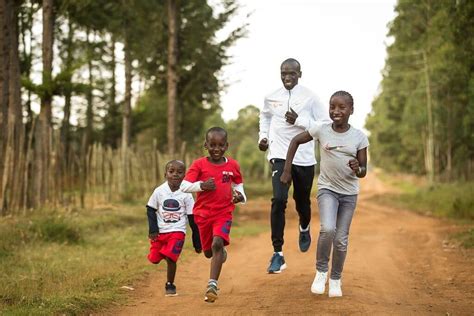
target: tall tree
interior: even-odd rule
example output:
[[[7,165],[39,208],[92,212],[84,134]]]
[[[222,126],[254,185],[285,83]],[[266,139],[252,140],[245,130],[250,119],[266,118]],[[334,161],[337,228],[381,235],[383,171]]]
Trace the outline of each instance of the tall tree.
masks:
[[[176,138],[176,110],[178,101],[177,96],[178,81],[179,81],[177,70],[178,60],[178,31],[179,27],[178,25],[179,0],[167,0],[168,28],[167,75],[167,86],[168,108],[168,122],[167,129],[168,151],[170,156],[175,156]]]

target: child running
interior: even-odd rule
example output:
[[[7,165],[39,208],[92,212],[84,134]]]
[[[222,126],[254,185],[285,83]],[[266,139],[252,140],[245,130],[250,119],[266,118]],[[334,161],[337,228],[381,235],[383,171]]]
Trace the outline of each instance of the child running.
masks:
[[[347,251],[349,229],[356,206],[359,189],[358,178],[364,178],[366,173],[368,138],[363,132],[353,127],[348,123],[350,115],[353,114],[353,98],[348,92],[338,91],[331,95],[329,113],[332,123],[314,125],[309,130],[299,134],[293,138],[288,149],[284,170],[280,178],[281,182],[289,184],[291,180],[291,165],[298,146],[314,139],[318,141],[321,155],[320,174],[318,180],[318,192],[317,197],[320,215],[321,226],[317,248],[316,275],[311,287],[311,292],[317,294],[324,294],[328,275],[328,263],[332,247],[332,264],[329,285],[329,297],[342,297],[341,282],[341,276]]]
[[[184,193],[179,190],[180,185],[185,175],[185,166],[183,162],[176,160],[172,160],[166,164],[165,171],[165,177],[167,181],[155,189],[148,202],[146,207],[149,227],[149,238],[151,245],[148,257],[149,261],[154,264],[158,264],[161,260],[165,259],[167,263],[167,281],[165,285],[165,296],[177,296],[176,287],[174,283],[176,272],[176,263],[184,245],[186,229],[186,222],[188,221],[192,230],[192,238],[194,250],[198,253],[202,252],[200,241],[199,232],[193,218],[193,212],[194,200],[191,193]]]
[[[193,212],[195,221],[199,229],[201,240],[202,248],[206,257],[211,259],[210,275],[205,296],[205,302],[213,303],[218,298],[218,279],[221,271],[222,265],[226,260],[227,254],[224,246],[229,245],[230,240],[229,236],[232,222],[232,213],[235,208],[234,204],[246,201],[243,185],[243,181],[239,164],[234,160],[224,156],[228,146],[226,130],[220,127],[212,127],[206,133],[204,146],[210,155],[195,160],[190,167],[181,186],[182,192],[197,192],[197,197]]]

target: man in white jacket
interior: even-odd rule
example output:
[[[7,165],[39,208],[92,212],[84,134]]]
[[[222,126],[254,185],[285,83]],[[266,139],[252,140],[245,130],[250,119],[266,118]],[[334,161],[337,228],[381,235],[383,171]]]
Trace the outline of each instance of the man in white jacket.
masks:
[[[283,86],[265,97],[263,108],[260,113],[259,150],[264,151],[268,150],[267,157],[272,166],[272,179],[273,193],[271,211],[271,237],[274,250],[267,273],[279,273],[286,268],[282,247],[284,243],[285,211],[287,203],[289,186],[280,182],[280,178],[285,162],[287,152],[290,142],[294,136],[308,129],[318,121],[329,121],[328,112],[312,91],[298,84],[298,81],[302,74],[299,62],[290,57],[281,64],[281,78]],[[301,145],[296,153],[292,167],[292,178],[294,185],[294,198],[299,219],[299,247],[302,252],[306,252],[309,248],[311,243],[310,226],[311,215],[310,196],[314,174],[314,166],[316,162],[314,150],[314,141]]]

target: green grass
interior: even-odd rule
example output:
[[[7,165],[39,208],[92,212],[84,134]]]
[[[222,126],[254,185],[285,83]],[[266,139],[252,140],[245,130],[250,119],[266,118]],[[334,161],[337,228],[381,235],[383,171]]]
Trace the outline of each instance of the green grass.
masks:
[[[0,315],[85,314],[107,307],[111,302],[127,299],[120,287],[132,284],[157,268],[146,261],[148,250],[146,213],[144,207],[130,204],[124,204],[114,207],[63,214],[43,211],[29,214],[23,217],[0,218]],[[237,219],[232,231],[232,237],[237,237],[257,234],[263,230],[260,226],[241,223]],[[186,261],[191,250],[191,238],[187,238],[181,261]],[[165,271],[166,265],[159,265],[158,269]]]
[[[383,204],[409,209],[422,214],[430,215],[442,218],[447,218],[455,220],[459,223],[464,225],[471,226],[474,221],[474,182],[440,183],[430,186],[421,182],[411,179],[395,177],[383,177],[382,179],[399,189],[401,193],[395,194],[396,193],[380,195],[373,198],[376,201]],[[461,243],[464,247],[471,248],[474,246],[473,230],[471,229],[457,235],[456,239],[462,240]]]

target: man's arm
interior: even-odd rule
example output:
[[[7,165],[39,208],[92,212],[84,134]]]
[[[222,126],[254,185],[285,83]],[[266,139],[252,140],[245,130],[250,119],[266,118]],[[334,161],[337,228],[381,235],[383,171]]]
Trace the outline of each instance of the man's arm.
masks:
[[[268,147],[268,137],[271,119],[272,119],[272,115],[266,99],[266,97],[264,101],[264,106],[260,112],[259,119],[259,139],[258,141],[260,150],[265,151]]]
[[[310,116],[308,117],[298,116],[293,124],[295,125],[305,129],[305,130],[309,130],[313,125],[331,122],[329,118],[328,110],[320,101],[320,100],[315,97],[313,97],[310,102],[309,107],[310,105]]]

